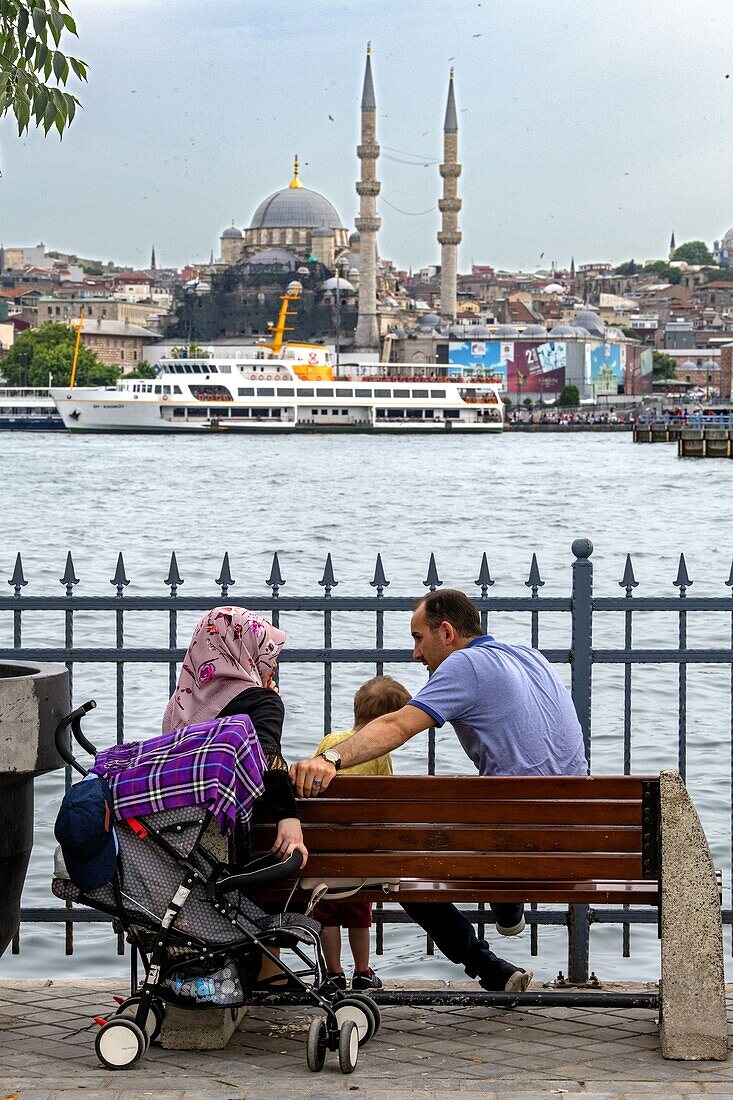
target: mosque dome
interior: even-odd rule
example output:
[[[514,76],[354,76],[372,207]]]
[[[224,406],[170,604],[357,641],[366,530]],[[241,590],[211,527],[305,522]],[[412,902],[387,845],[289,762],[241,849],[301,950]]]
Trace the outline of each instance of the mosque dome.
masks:
[[[500,338],[514,338],[519,335],[518,330],[514,325],[506,324],[499,324],[495,330],[495,335]]]
[[[360,242],[360,233],[357,229],[349,235],[349,245],[358,245]]]
[[[544,292],[546,293],[555,295],[558,294],[565,294],[565,289],[560,283],[553,282],[544,287]]]
[[[343,278],[331,277],[323,282],[321,285],[321,289],[325,291],[332,291],[336,289],[344,292],[355,293],[355,288],[347,279]]]
[[[727,243],[733,243],[733,226],[724,234],[723,241]]]
[[[249,227],[251,230],[279,228],[306,228],[317,230],[343,229],[340,219],[334,207],[323,195],[304,187],[299,178],[298,158],[295,157],[294,175],[288,187],[274,193],[260,203],[256,210]]]
[[[689,359],[684,361],[681,365],[680,369],[686,371],[697,370],[697,365],[694,360]]]
[[[587,330],[591,335],[603,337],[605,332],[605,328],[603,322],[597,314],[589,310],[584,310],[577,314],[574,320],[574,324]]]
[[[577,335],[576,331],[572,326],[560,324],[554,327],[549,331],[549,336],[554,337],[573,337]]]
[[[524,327],[522,335],[525,336],[532,336],[543,337],[547,335],[547,330],[545,326],[538,324],[530,324]]]
[[[233,221],[231,225],[223,230],[221,237],[227,239],[241,239],[243,235],[241,230],[235,226]]]
[[[441,322],[440,318],[437,314],[429,313],[420,318],[419,327],[425,329],[438,327]]]
[[[266,249],[251,256],[247,262],[250,266],[255,265],[281,265],[294,270],[299,261],[295,255],[288,251],[280,249]]]
[[[485,326],[480,324],[468,325],[465,331],[467,336],[474,338],[489,338],[491,335],[491,331]]]

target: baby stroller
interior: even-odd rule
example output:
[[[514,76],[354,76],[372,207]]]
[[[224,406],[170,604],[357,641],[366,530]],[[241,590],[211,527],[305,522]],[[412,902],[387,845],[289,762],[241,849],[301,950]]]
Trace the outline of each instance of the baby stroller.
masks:
[[[118,850],[115,875],[109,884],[85,893],[72,883],[61,863],[55,868],[52,892],[63,900],[92,906],[111,915],[143,962],[144,980],[110,1017],[98,1016],[95,1049],[100,1062],[108,1069],[126,1069],[138,1062],[159,1035],[168,1003],[186,1008],[227,1007],[233,1011],[249,1001],[264,956],[281,969],[289,988],[296,991],[291,1003],[311,1003],[326,1015],[312,1021],[307,1037],[307,1065],[312,1072],[322,1070],[327,1050],[337,1051],[341,1072],[350,1074],[356,1067],[359,1048],[377,1032],[380,1023],[378,1007],[367,995],[343,992],[329,983],[319,938],[320,924],[306,916],[292,913],[268,914],[251,899],[250,892],[295,876],[302,861],[298,851],[281,863],[268,856],[236,869],[212,852],[218,838],[209,830],[214,816],[202,806],[194,805],[114,822]],[[69,726],[78,745],[94,757],[97,751],[81,731],[81,719],[97,705],[91,700],[63,719],[55,732],[59,756],[84,777],[88,774],[70,751]],[[282,947],[293,953],[303,969],[293,970],[272,951]],[[279,993],[273,999],[280,1003],[288,999]]]

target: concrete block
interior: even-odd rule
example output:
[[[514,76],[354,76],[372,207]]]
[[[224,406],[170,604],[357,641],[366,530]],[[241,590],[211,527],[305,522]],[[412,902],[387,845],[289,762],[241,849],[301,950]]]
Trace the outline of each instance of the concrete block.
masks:
[[[725,998],[724,960],[720,903],[714,868],[707,841],[696,811],[679,774],[673,771],[661,772],[661,923],[660,1040],[664,1058],[687,1060],[725,1060],[728,1056]]]
[[[232,1010],[228,1008],[208,1008],[188,1010],[169,1005],[159,1039],[163,1049],[182,1050],[215,1050],[224,1049],[247,1012],[247,1007]]]

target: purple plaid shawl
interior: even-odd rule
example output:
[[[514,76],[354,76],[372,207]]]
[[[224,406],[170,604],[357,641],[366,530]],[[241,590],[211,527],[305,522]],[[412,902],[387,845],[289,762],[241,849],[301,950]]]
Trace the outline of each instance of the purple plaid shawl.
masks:
[[[245,824],[249,822],[254,802],[264,792],[263,775],[268,765],[249,717],[240,714],[184,727],[147,741],[123,744],[99,753],[91,770],[107,780],[112,791],[116,817],[124,819],[176,808],[200,804],[212,812],[223,835],[230,835],[237,820]]]

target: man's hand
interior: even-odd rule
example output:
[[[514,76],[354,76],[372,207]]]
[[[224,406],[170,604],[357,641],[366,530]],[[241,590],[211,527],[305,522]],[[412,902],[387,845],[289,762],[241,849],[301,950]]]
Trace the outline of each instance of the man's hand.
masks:
[[[327,788],[336,774],[336,767],[320,755],[313,759],[305,760],[292,764],[289,770],[289,775],[297,797],[302,798],[316,797]]]

